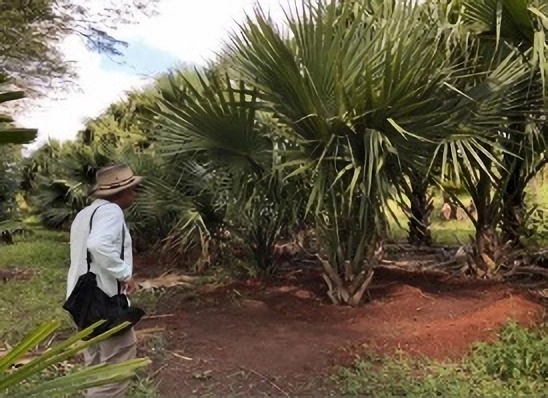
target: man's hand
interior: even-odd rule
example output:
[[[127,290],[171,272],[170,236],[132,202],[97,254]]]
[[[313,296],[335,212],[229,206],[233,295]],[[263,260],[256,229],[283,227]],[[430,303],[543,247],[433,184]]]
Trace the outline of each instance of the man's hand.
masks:
[[[131,278],[125,282],[121,282],[121,289],[122,293],[124,293],[128,295],[130,295],[137,291],[138,286],[137,285],[137,284],[133,278]]]

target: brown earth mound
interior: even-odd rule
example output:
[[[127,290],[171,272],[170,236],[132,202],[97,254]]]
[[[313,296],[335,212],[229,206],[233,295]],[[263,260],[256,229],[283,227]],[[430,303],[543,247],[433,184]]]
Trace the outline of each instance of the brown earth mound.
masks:
[[[528,325],[537,322],[544,308],[509,286],[461,280],[448,280],[403,272],[381,271],[377,275],[367,302],[359,308],[338,307],[325,302],[325,286],[317,276],[297,272],[268,282],[252,281],[237,283],[214,289],[205,289],[191,301],[183,293],[172,295],[159,306],[159,313],[172,315],[143,321],[140,329],[159,328],[163,330],[162,345],[166,353],[154,360],[161,392],[164,396],[215,395],[323,395],[332,384],[328,377],[341,365],[350,363],[357,355],[369,353],[391,354],[398,350],[439,359],[459,357],[466,353],[474,342],[493,339],[498,329],[510,319]],[[141,346],[149,349],[157,343],[141,332]]]

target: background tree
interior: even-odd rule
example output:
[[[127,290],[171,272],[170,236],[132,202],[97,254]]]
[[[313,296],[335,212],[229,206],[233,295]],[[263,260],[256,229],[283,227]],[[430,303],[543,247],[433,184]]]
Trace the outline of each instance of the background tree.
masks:
[[[6,75],[0,73],[0,237],[5,243],[13,243],[13,234],[24,229],[22,225],[14,219],[18,217],[16,197],[19,191],[20,171],[20,163],[21,159],[20,148],[14,144],[23,144],[28,143],[35,139],[37,133],[36,129],[17,128],[13,124],[13,120],[10,116],[3,113],[3,107],[6,103],[20,99],[24,97],[24,93],[20,91],[6,91],[5,86],[9,81]]]
[[[97,117],[87,121],[85,130],[81,131],[78,136],[78,140],[85,144],[90,144],[93,142],[99,142],[106,145],[133,145],[141,149],[145,149],[152,145],[155,139],[154,134],[157,127],[153,122],[154,115],[149,109],[154,109],[159,98],[158,93],[157,84],[152,87],[148,87],[142,90],[131,92],[125,100],[111,104],[102,114]]]
[[[66,85],[73,76],[72,65],[64,60],[59,45],[63,39],[69,35],[74,34],[82,38],[90,50],[118,55],[125,43],[116,39],[111,35],[117,25],[134,21],[137,13],[150,13],[154,11],[156,0],[130,0],[99,2],[105,9],[99,9],[91,2],[79,2],[71,0],[35,0],[29,1],[5,0],[0,3],[0,72],[16,79],[15,84],[31,94],[43,94],[45,89],[60,85]]]
[[[545,36],[548,26],[545,14],[547,4],[542,1],[527,0],[511,1],[490,1],[462,0],[447,3],[435,2],[442,27],[448,32],[449,47],[457,49],[463,62],[468,62],[469,54],[476,52],[483,56],[474,61],[476,70],[481,73],[496,66],[505,67],[508,54],[516,54],[520,57],[521,69],[527,71],[519,85],[504,101],[504,111],[499,126],[492,131],[492,139],[497,141],[496,147],[482,153],[476,152],[470,156],[457,156],[453,158],[455,164],[460,162],[462,168],[454,174],[464,183],[477,211],[477,218],[470,215],[477,232],[472,241],[472,262],[492,274],[501,266],[512,266],[513,261],[507,257],[509,245],[519,246],[526,220],[525,191],[528,184],[544,166],[546,157],[546,131],[544,127],[546,118],[546,47]],[[497,233],[497,226],[502,228],[502,236]],[[452,147],[464,144],[451,143]]]
[[[15,144],[25,144],[33,141],[36,137],[37,133],[37,129],[20,128],[13,126],[14,121],[12,117],[5,113],[7,111],[6,106],[13,101],[19,100],[25,97],[25,93],[21,91],[12,91],[7,87],[11,80],[6,74],[0,73],[0,145]]]

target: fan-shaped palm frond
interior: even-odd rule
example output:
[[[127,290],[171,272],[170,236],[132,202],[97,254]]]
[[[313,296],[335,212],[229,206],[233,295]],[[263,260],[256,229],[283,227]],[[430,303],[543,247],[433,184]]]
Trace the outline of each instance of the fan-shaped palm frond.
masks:
[[[93,200],[88,196],[89,190],[93,184],[97,170],[120,159],[119,153],[112,150],[109,146],[102,143],[93,143],[89,145],[83,145],[75,143],[66,143],[60,146],[53,145],[43,153],[54,155],[40,163],[40,157],[30,161],[29,169],[31,173],[28,183],[31,187],[32,194],[30,200],[31,206],[42,222],[46,227],[56,229],[68,227],[77,213]]]
[[[246,87],[243,81],[234,83],[226,76],[223,80],[213,72],[206,74],[198,74],[199,86],[193,85],[190,80],[183,78],[186,84],[182,88],[172,87],[172,91],[177,92],[177,97],[183,102],[171,102],[165,99],[159,103],[162,129],[158,139],[161,140],[161,151],[167,155],[184,156],[193,156],[206,153],[209,161],[220,162],[234,175],[242,175],[244,170],[248,173],[262,174],[264,164],[269,164],[271,144],[266,137],[256,134],[255,129],[256,122],[255,115],[257,110],[256,93]]]
[[[69,227],[76,214],[86,206],[89,202],[87,191],[82,183],[74,183],[64,180],[56,180],[52,181],[42,178],[42,182],[39,183],[37,193],[34,200],[36,206],[35,210],[41,222],[45,227],[53,229],[65,229]]]
[[[294,208],[298,208],[298,202],[281,204],[280,198],[295,197],[286,192],[283,177],[274,171],[282,160],[275,148],[287,148],[290,144],[281,140],[277,130],[277,122],[269,115],[262,113],[256,100],[257,92],[243,81],[220,75],[215,69],[202,73],[196,72],[194,82],[182,77],[182,84],[164,88],[168,93],[160,104],[158,123],[162,127],[158,135],[158,150],[164,154],[169,169],[176,172],[178,191],[192,199],[193,209],[183,207],[185,214],[170,235],[186,239],[192,236],[187,232],[194,231],[194,240],[202,241],[206,228],[219,225],[220,220],[227,223],[237,235],[243,233],[261,268],[270,270],[274,244],[279,237],[283,224],[290,225],[289,214],[295,214]]]
[[[546,90],[546,81],[548,45],[546,44],[548,28],[548,4],[543,0],[455,0],[455,6],[460,8],[461,21],[466,31],[471,31],[478,35],[484,40],[492,40],[497,47],[506,43],[520,50],[529,57],[532,68],[540,73],[543,84]]]

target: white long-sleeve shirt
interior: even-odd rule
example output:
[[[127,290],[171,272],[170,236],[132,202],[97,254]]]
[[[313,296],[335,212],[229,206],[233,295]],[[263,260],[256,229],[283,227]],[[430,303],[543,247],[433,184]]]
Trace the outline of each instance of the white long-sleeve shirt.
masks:
[[[124,214],[121,208],[117,205],[102,199],[98,199],[78,213],[71,227],[70,237],[71,264],[68,272],[67,285],[67,299],[75,286],[79,277],[87,272],[87,250],[91,252],[92,259],[90,271],[96,274],[98,287],[110,296],[116,295],[118,291],[117,281],[127,281],[132,275],[133,265],[132,240],[125,222]],[[121,260],[122,232],[125,228],[124,255],[124,260]],[[100,205],[93,218],[92,228],[90,233],[90,217]]]

